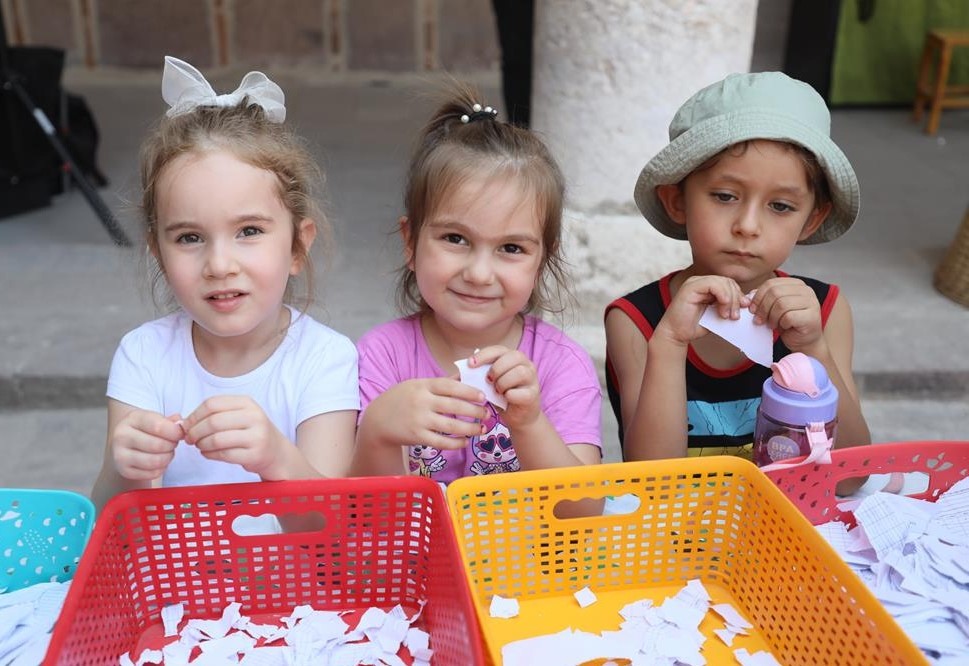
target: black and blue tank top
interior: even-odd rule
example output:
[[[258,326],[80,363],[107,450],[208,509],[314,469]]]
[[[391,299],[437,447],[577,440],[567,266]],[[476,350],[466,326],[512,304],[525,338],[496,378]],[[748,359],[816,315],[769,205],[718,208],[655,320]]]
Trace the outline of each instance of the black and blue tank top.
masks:
[[[686,369],[688,432],[688,455],[706,455],[722,453],[744,453],[751,445],[763,383],[770,375],[769,369],[748,360],[731,369],[716,369],[705,363],[690,345],[688,351]],[[633,321],[648,342],[671,302],[670,281],[675,272],[611,302],[606,309],[606,315],[612,308],[619,308]],[[839,292],[838,286],[800,276],[790,276],[800,279],[815,291],[820,305],[823,328],[826,324]],[[606,381],[609,400],[619,425],[619,440],[623,442],[623,428],[619,386],[611,360],[606,356]],[[775,331],[773,354],[775,360],[790,353]],[[788,276],[778,270],[777,276]]]

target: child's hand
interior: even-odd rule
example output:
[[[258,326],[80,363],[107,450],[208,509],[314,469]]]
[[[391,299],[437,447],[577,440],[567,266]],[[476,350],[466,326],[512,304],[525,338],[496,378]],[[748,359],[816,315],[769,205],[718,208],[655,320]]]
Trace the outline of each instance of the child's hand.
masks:
[[[529,358],[521,352],[497,345],[487,347],[476,352],[469,362],[469,367],[478,367],[488,363],[492,364],[487,376],[488,381],[493,383],[496,391],[507,399],[508,405],[503,412],[502,419],[509,427],[523,426],[533,423],[541,414],[541,397],[536,368]]]
[[[117,424],[111,437],[111,449],[116,469],[122,477],[134,481],[150,481],[161,477],[173,458],[176,446],[183,437],[183,430],[179,422],[182,418],[178,415],[173,415],[167,418],[155,412],[135,409],[127,413]]]
[[[784,277],[768,279],[758,289],[749,308],[754,315],[754,323],[765,323],[773,329],[779,330],[782,341],[792,351],[799,351],[817,356],[816,352],[812,354],[816,345],[823,341],[820,305],[814,291],[801,280],[795,278]]]
[[[739,319],[740,308],[749,306],[750,299],[743,294],[737,282],[730,278],[712,275],[690,277],[681,285],[657,327],[655,332],[680,345],[685,346],[707,334],[707,330],[699,325],[699,321],[707,306],[715,303],[718,314],[725,319]]]
[[[400,446],[426,445],[442,450],[463,448],[468,445],[467,438],[482,434],[481,421],[489,415],[482,404],[486,398],[478,389],[465,385],[453,378],[433,378],[403,381],[384,392],[367,407],[364,418],[378,433],[381,441],[391,442]]]
[[[270,420],[260,406],[249,396],[226,396],[209,397],[190,415],[184,419],[185,441],[196,446],[205,458],[237,464],[267,480],[282,478],[274,469],[273,465],[285,459],[281,452],[282,447],[293,446]]]

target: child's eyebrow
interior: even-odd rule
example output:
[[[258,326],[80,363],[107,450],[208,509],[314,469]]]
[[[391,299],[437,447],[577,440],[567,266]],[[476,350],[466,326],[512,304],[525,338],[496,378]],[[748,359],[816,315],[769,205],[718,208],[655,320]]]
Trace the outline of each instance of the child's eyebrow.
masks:
[[[442,218],[428,221],[426,226],[439,230],[453,230],[464,235],[482,235],[476,232],[473,228],[459,221],[448,218]],[[539,238],[531,234],[511,234],[499,237],[502,243],[506,243],[510,242],[539,244]]]
[[[807,194],[810,190],[806,187],[798,185],[785,185],[774,188],[774,192],[791,194],[792,195],[802,195]]]
[[[770,188],[773,193],[783,193],[793,195],[805,195],[811,191],[806,186],[798,185],[781,185]],[[744,185],[748,184],[748,180],[731,174],[721,174],[717,180]]]
[[[246,213],[237,216],[230,220],[230,224],[235,225],[253,222],[268,223],[274,223],[277,221],[271,216],[260,213]],[[184,229],[193,229],[199,226],[197,223],[185,220],[179,220],[162,225],[162,231],[167,232],[173,232],[180,231]]]
[[[180,231],[186,229],[191,229],[197,226],[192,223],[185,221],[176,222],[168,223],[162,226],[162,232],[168,233]]]
[[[275,222],[275,220],[272,216],[260,213],[249,213],[245,214],[241,214],[235,217],[232,222],[237,224],[240,223],[256,221],[257,222]]]

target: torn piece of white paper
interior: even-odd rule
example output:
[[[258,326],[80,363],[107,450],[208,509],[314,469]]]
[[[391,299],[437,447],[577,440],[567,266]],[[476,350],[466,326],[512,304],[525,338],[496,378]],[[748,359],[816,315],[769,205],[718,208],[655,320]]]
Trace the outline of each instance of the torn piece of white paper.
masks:
[[[633,642],[621,639],[617,640],[614,633],[607,638],[599,635],[568,628],[559,633],[534,637],[511,642],[502,647],[502,663],[506,666],[532,666],[536,664],[578,664],[603,657],[633,660],[637,658],[638,648]]]
[[[505,598],[498,595],[494,595],[491,602],[489,610],[490,616],[494,618],[508,619],[518,616],[520,611],[520,606],[518,600],[513,598]]]
[[[468,364],[470,359],[462,359],[453,363],[459,368],[461,382],[478,389],[482,391],[487,401],[502,409],[507,408],[507,402],[506,398],[495,390],[493,383],[487,380],[487,374],[491,367],[491,364],[485,364],[475,368],[470,368]]]
[[[587,585],[573,594],[580,607],[585,608],[597,602],[597,597]]]
[[[711,332],[717,335],[741,350],[749,359],[769,369],[773,361],[773,330],[765,324],[753,324],[754,315],[746,308],[740,308],[740,318],[737,320],[721,318],[714,305],[709,305],[700,317],[699,324]]]
[[[624,619],[618,631],[603,631],[599,635],[569,628],[561,632],[523,639],[506,644],[502,649],[503,666],[531,666],[543,664],[572,666],[589,660],[629,659],[635,666],[670,665],[674,663],[684,666],[702,666],[708,662],[701,652],[706,636],[698,629],[709,608],[709,595],[699,579],[688,582],[674,597],[669,597],[659,606],[653,606],[652,600],[644,599],[627,604],[619,612]]]
[[[430,647],[430,635],[410,625],[420,617],[425,601],[419,601],[420,608],[410,619],[402,606],[398,604],[388,612],[374,606],[363,613],[356,629],[350,632],[341,612],[317,610],[308,605],[296,606],[289,616],[280,618],[281,627],[272,627],[276,635],[260,641],[269,631],[269,625],[251,623],[248,616],[240,615],[240,602],[233,602],[226,606],[219,620],[192,619],[186,623],[176,641],[167,644],[160,650],[145,650],[135,659],[127,653],[119,658],[121,666],[139,666],[164,663],[168,666],[188,666],[190,656],[196,648],[201,652],[191,661],[191,666],[222,666],[239,663],[255,666],[299,666],[322,663],[332,666],[355,666],[359,664],[381,664],[385,666],[405,666],[406,662],[397,655],[403,641],[412,658],[414,666],[429,666],[433,651]],[[285,637],[286,645],[268,645],[281,637]]]
[[[711,605],[711,609],[715,612],[729,625],[746,629],[752,628],[754,626],[748,621],[738,612],[734,609],[732,605],[725,603]]]
[[[969,476],[957,482],[940,497],[936,503],[936,510],[930,521],[926,531],[931,534],[935,534],[948,543],[969,546],[969,521],[965,520],[969,512]]]
[[[165,637],[174,636],[178,634],[178,626],[183,618],[184,614],[184,604],[181,602],[166,606],[161,609],[161,616],[163,623]]]

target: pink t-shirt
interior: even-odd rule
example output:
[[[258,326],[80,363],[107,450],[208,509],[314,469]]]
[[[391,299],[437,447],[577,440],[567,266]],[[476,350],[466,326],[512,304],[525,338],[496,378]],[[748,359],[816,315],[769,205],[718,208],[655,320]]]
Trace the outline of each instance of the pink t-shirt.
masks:
[[[601,447],[601,392],[597,374],[589,355],[563,332],[535,317],[526,316],[519,349],[530,358],[537,370],[540,389],[542,410],[566,444],[591,444]],[[435,360],[422,334],[419,317],[415,315],[383,324],[366,333],[358,342],[361,415],[373,399],[399,382],[412,379],[453,376],[457,371],[456,367],[442,369]],[[490,417],[484,421],[489,430],[486,434],[470,438],[465,449],[445,451],[416,443],[409,450],[411,472],[445,483],[464,476],[517,471],[520,467],[507,427],[502,423],[497,410],[489,405]]]

